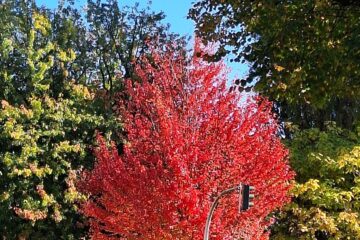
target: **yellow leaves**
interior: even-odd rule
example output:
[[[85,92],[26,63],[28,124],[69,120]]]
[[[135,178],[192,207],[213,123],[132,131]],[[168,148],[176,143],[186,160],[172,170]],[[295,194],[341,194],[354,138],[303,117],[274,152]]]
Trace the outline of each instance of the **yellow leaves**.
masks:
[[[29,169],[21,169],[15,168],[9,176],[11,177],[16,176],[22,176],[26,178],[32,175],[32,171]]]
[[[333,41],[331,39],[329,42],[328,40],[327,46],[330,48],[334,48],[335,45]]]
[[[13,47],[13,43],[12,39],[8,38],[4,38],[1,45],[2,50],[9,49],[11,49],[12,51]]]
[[[55,110],[56,107],[58,103],[55,101],[55,99],[48,97],[50,96],[45,96],[44,101],[44,102],[49,109],[54,110]]]
[[[85,195],[78,192],[75,186],[75,182],[77,177],[76,172],[77,171],[71,170],[69,171],[68,172],[68,176],[66,180],[65,179],[68,188],[67,189],[64,194],[65,200],[65,201],[70,203],[74,203],[77,201],[84,201],[87,199]]]
[[[39,118],[44,111],[43,106],[42,108],[42,103],[39,99],[33,98],[30,100],[30,104],[32,108],[34,115],[34,117]]]
[[[3,202],[9,199],[10,195],[9,192],[5,192],[7,191],[3,192],[4,193],[0,194],[0,202]]]
[[[8,152],[6,152],[2,158],[2,161],[4,165],[8,167],[12,165],[13,164],[13,160],[11,154]]]
[[[86,195],[82,194],[81,193],[77,191],[75,187],[70,187],[64,192],[64,196],[65,202],[69,203],[73,203],[81,201],[85,201],[87,199]]]
[[[320,188],[319,181],[318,179],[311,179],[306,182],[307,183],[301,184],[296,184],[292,190],[293,195],[296,197],[297,197],[300,195],[304,194],[304,193],[309,191],[313,192],[319,189]]]
[[[65,161],[65,156],[69,153],[76,153],[81,156],[83,153],[84,155],[84,150],[81,146],[81,145],[77,143],[75,144],[71,143],[68,141],[63,141],[56,144],[55,144],[54,148],[52,152],[52,157],[57,159],[61,160],[60,163],[67,167],[70,167],[70,163],[67,161]]]
[[[3,59],[5,59],[9,57],[10,52],[12,52],[14,47],[13,46],[13,41],[11,39],[5,38],[4,38],[1,44],[0,49],[0,55],[1,55]]]
[[[4,134],[14,140],[19,141],[23,140],[24,136],[26,137],[26,133],[24,132],[23,127],[22,125],[18,123],[17,119],[18,119],[23,115],[27,116],[31,116],[32,112],[27,110],[22,105],[20,108],[16,108],[10,105],[7,101],[3,100],[1,101],[2,109],[3,109],[0,113],[0,121],[3,121],[3,134]]]
[[[298,225],[299,230],[302,232],[309,232],[309,228],[305,225],[300,223]]]
[[[14,140],[21,140],[24,135],[24,131],[22,130],[21,126],[17,126],[17,129],[14,129],[16,130],[10,133],[10,137]]]
[[[5,71],[0,72],[0,76],[2,77],[4,83],[10,83],[11,81],[11,77],[7,71],[8,70],[3,70]]]
[[[40,32],[43,36],[47,36],[51,29],[51,25],[49,20],[43,15],[38,13],[39,12],[34,12],[32,18],[33,16],[33,28],[29,32],[29,41],[27,49],[27,59],[26,61],[31,74],[31,78],[33,85],[37,91],[43,92],[49,90],[49,83],[46,82],[46,74],[53,65],[54,61],[52,57],[48,57],[48,60],[41,60],[55,48],[54,44],[49,41],[46,44],[46,45],[40,48],[36,47],[34,43],[39,40],[35,38],[39,35],[35,33]]]
[[[341,212],[339,215],[338,220],[340,224],[346,225],[347,230],[350,231],[351,231],[352,235],[357,239],[360,239],[360,221],[358,213],[350,212]]]
[[[27,119],[31,119],[33,116],[33,111],[30,109],[25,108],[22,104],[20,107],[20,111],[22,115],[26,117]]]
[[[340,201],[344,203],[347,202],[349,203],[354,197],[353,193],[349,191],[342,191],[339,193],[339,197]]]
[[[16,123],[15,119],[11,118],[10,118],[4,123],[3,128],[4,126],[4,133],[8,134],[8,135],[14,130],[14,126]]]
[[[29,44],[28,49],[30,57],[33,53],[33,47],[35,39],[35,33],[36,33],[34,29],[31,29],[29,32]]]
[[[318,229],[329,232],[331,234],[335,234],[338,230],[338,229],[334,220],[331,216],[328,216],[326,212],[324,212],[318,208],[313,208],[312,210],[315,212],[314,217],[315,222],[316,220],[317,227]]]
[[[327,42],[327,46],[330,48],[335,48],[339,43],[340,45],[340,40],[332,41],[334,40],[330,40]]]
[[[45,47],[44,50],[44,52],[45,54],[50,52],[51,51],[55,49],[55,47],[53,43],[52,42],[48,42]],[[53,59],[51,58],[48,60],[51,62],[53,62]]]
[[[33,15],[33,19],[34,29],[41,32],[42,35],[48,35],[51,29],[51,24],[48,18],[45,16],[37,12],[34,12]]]
[[[53,43],[51,42],[47,42],[46,46],[44,48],[40,48],[35,51],[34,51],[32,55],[30,55],[32,61],[34,62],[38,62],[47,55],[50,51],[54,50],[55,47]],[[42,63],[48,63],[46,64],[50,67],[52,66],[51,61],[51,55],[49,59],[48,57],[48,62],[43,61],[45,62]]]
[[[285,91],[287,88],[287,84],[286,84],[283,82],[279,82],[277,86],[277,88],[283,91]]]
[[[297,72],[301,72],[302,68],[303,67],[299,67],[295,69],[294,68],[294,72],[299,73]]]
[[[351,205],[355,197],[353,192],[351,191],[334,188],[332,186],[333,183],[322,183],[317,179],[311,179],[306,182],[302,184],[296,184],[292,191],[293,196],[302,199],[306,199],[307,201],[311,201],[313,205],[320,207],[324,207],[330,209],[334,209],[343,208],[346,206]],[[337,182],[337,179],[334,179],[333,182]]]
[[[69,49],[68,52],[69,60],[72,61],[76,59],[76,55],[73,49]]]
[[[358,215],[357,213],[347,212],[341,212],[339,215],[338,219],[341,221],[348,222],[356,222],[360,219],[358,219]]]
[[[314,191],[320,188],[319,181],[318,179],[310,179],[309,181],[304,184],[304,188],[308,190]]]
[[[50,206],[56,203],[56,202],[52,194],[47,194],[45,190],[43,185],[37,185],[36,190],[38,194],[42,200],[41,202],[41,206],[44,207]]]
[[[312,207],[309,209],[297,207],[294,207],[291,209],[293,214],[298,220],[297,227],[300,231],[304,233],[308,233],[308,236],[314,236],[316,231],[316,230],[320,230],[328,232],[332,235],[336,235],[338,231],[336,224],[336,222],[333,217],[320,209],[321,208]],[[313,237],[308,239],[314,239]]]
[[[46,175],[50,175],[52,173],[52,169],[47,165],[46,165],[43,167],[38,167],[36,163],[32,163],[34,164],[29,164],[29,168],[34,175],[41,179],[42,178],[46,176]]]
[[[77,153],[81,151],[82,149],[80,145],[81,144],[72,144],[68,141],[63,141],[58,144],[57,143],[55,147],[55,151],[56,153],[69,152],[73,152]]]
[[[75,60],[76,56],[75,52],[71,49],[69,49],[66,51],[65,51],[61,49],[56,50],[58,51],[57,54],[57,58],[61,61],[65,62],[69,62]]]
[[[285,71],[285,68],[279,65],[275,64],[274,65],[274,69],[279,72],[283,71],[284,69]]]
[[[60,50],[57,55],[58,58],[62,61],[66,61],[67,59],[67,55],[65,51]]]
[[[339,159],[338,164],[340,169],[346,169],[347,172],[354,172],[360,170],[360,146],[356,146],[349,152],[347,152],[340,156]]]
[[[44,62],[39,62],[38,64],[37,62],[36,69],[37,69],[35,73],[33,74],[32,78],[35,83],[42,82],[40,81],[44,80],[45,74],[48,69],[50,69],[51,66],[48,63]]]
[[[78,98],[88,100],[92,100],[94,98],[94,94],[90,92],[88,88],[86,86],[79,84],[72,84],[72,86],[73,94]]]

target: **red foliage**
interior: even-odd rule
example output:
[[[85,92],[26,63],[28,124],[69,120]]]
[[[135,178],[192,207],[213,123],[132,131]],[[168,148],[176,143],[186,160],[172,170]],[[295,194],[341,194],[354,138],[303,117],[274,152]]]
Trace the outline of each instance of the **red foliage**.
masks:
[[[255,186],[255,206],[242,213],[238,213],[238,197],[236,193],[222,200],[215,213],[211,227],[211,239],[231,239],[245,236],[249,239],[267,239],[268,235],[264,230],[271,222],[264,218],[274,209],[281,206],[289,200],[287,193],[289,181],[293,176],[286,161],[287,151],[281,143],[276,134],[278,126],[271,112],[271,104],[263,99],[254,99],[243,107],[239,106],[240,96],[236,93],[230,93],[225,86],[226,78],[223,65],[203,63],[196,55],[191,60],[187,60],[177,51],[168,50],[163,53],[153,53],[151,61],[145,61],[136,67],[136,72],[142,83],[127,82],[128,99],[121,102],[119,107],[125,126],[127,137],[123,155],[119,156],[115,147],[108,148],[104,140],[98,136],[99,146],[96,151],[97,163],[93,171],[86,174],[83,184],[84,191],[90,194],[92,198],[83,206],[83,211],[91,220],[91,231],[94,239],[202,239],[207,214],[214,199],[221,191],[237,185],[241,182]]]

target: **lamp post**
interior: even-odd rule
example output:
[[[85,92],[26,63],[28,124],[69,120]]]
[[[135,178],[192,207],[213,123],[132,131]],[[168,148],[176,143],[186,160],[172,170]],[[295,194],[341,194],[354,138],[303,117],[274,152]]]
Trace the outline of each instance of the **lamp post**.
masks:
[[[211,207],[206,221],[204,233],[204,240],[209,240],[211,220],[214,212],[219,203],[219,201],[223,196],[231,193],[237,190],[239,191],[239,211],[243,211],[247,210],[250,206],[253,206],[253,202],[249,201],[254,197],[254,195],[249,193],[251,192],[249,191],[254,190],[254,187],[240,183],[239,185],[225,190],[220,193],[215,199]]]

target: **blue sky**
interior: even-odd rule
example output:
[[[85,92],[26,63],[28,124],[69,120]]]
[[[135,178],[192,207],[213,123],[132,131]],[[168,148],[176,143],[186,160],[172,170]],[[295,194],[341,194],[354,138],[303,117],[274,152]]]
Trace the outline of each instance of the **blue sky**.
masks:
[[[166,18],[165,22],[171,24],[171,31],[184,35],[184,34],[188,34],[192,36],[194,29],[194,25],[192,21],[187,19],[186,18],[187,13],[190,8],[192,4],[193,0],[152,0],[151,9],[156,12],[162,11],[166,14]],[[143,7],[147,6],[148,0],[119,0],[120,6],[127,6],[125,5],[132,6],[137,2]],[[56,8],[58,0],[35,0],[39,5],[43,5],[52,8]],[[75,0],[77,6],[82,6],[86,4],[86,0]]]
[[[186,18],[189,9],[191,8],[192,4],[195,0],[152,0],[151,9],[156,12],[163,11],[166,16],[164,23],[170,23],[171,27],[170,30],[173,32],[178,33],[182,35],[186,35],[193,36],[194,28],[194,23],[190,20]],[[246,65],[238,63],[231,63],[227,60],[225,60],[226,64],[233,70],[229,77],[231,78],[244,76],[246,73],[248,68]],[[119,0],[120,5],[123,6],[127,5],[131,6],[138,2],[139,2],[140,6],[146,6],[148,0]],[[58,0],[35,0],[39,5],[43,5],[52,8],[56,8]],[[75,0],[77,6],[83,6],[86,2],[86,0]]]

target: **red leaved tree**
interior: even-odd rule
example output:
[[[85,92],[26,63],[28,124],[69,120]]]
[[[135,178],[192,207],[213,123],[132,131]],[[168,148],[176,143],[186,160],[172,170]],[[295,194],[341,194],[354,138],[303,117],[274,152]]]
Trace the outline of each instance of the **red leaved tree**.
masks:
[[[189,60],[180,52],[169,47],[163,52],[155,51],[151,57],[136,66],[136,73],[140,80],[136,82],[128,81],[126,89],[127,99],[119,103],[120,112],[124,122],[127,137],[123,154],[119,155],[115,147],[108,147],[102,138],[98,137],[99,146],[96,151],[97,163],[92,171],[85,175],[82,187],[92,197],[83,207],[84,214],[90,218],[91,232],[94,239],[202,239],[206,218],[213,201],[221,191],[237,185],[241,182],[255,186],[255,206],[244,212],[238,213],[238,195],[234,193],[222,199],[215,212],[211,227],[211,239],[267,239],[268,235],[265,230],[271,222],[265,218],[270,212],[288,202],[287,190],[293,174],[290,170],[286,159],[287,151],[276,136],[278,126],[271,111],[271,104],[263,99],[254,99],[241,107],[240,95],[225,89],[226,76],[223,64],[211,64],[205,63],[199,59],[200,49],[196,47],[194,56]]]

